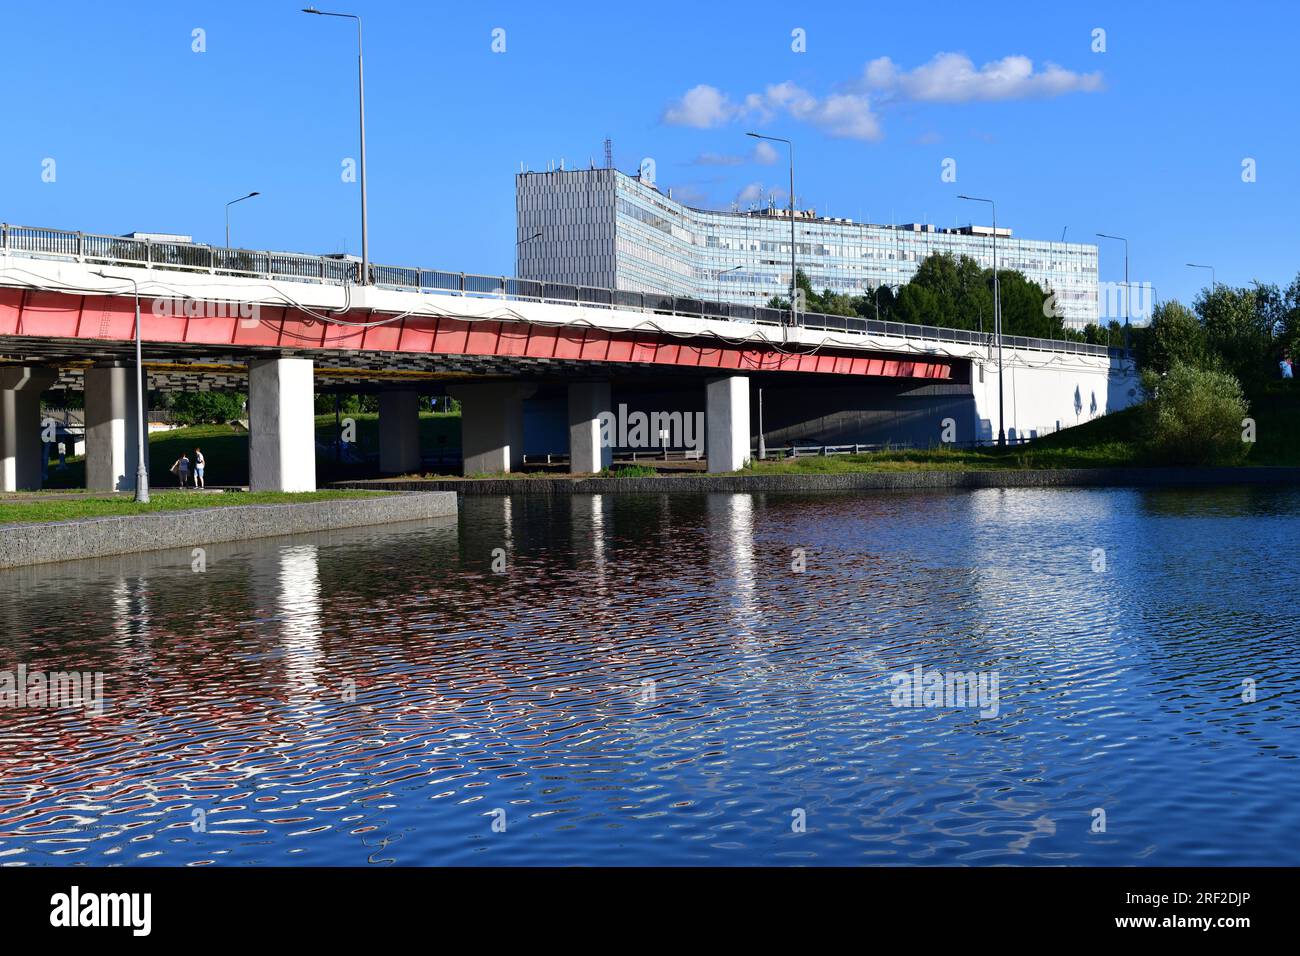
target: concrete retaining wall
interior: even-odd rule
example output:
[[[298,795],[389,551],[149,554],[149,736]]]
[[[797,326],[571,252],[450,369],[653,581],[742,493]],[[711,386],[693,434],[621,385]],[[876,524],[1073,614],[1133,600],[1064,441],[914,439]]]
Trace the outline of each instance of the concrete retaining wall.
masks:
[[[1200,486],[1239,484],[1300,484],[1300,468],[1245,468],[1230,467],[1190,469],[1134,468],[967,471],[908,471],[840,474],[772,475],[686,475],[625,478],[551,478],[360,481],[340,482],[335,487],[374,490],[424,491],[434,489],[481,495],[543,494],[764,492],[781,493],[864,490],[958,489],[1000,487],[1053,487],[1057,486],[1106,487]]]
[[[458,499],[453,489],[420,488],[418,494],[393,494],[364,499],[343,499],[284,504],[216,506],[187,511],[171,511],[47,523],[0,526],[0,568],[173,548],[202,546],[214,543],[456,515]]]

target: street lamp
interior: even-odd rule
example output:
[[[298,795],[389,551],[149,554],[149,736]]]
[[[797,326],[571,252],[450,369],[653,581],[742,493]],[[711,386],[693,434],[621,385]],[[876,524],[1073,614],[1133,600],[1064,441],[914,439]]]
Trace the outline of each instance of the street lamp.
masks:
[[[246,195],[226,203],[225,210],[225,245],[228,250],[230,247],[230,206],[237,203],[261,195],[256,190]]]
[[[791,326],[796,325],[796,294],[797,290],[796,267],[795,208],[793,156],[793,143],[788,139],[751,132],[745,135],[755,138],[785,143],[789,151],[790,199],[791,243],[791,265],[790,294]]]
[[[1125,250],[1125,344],[1128,345],[1128,332],[1130,321],[1130,305],[1131,287],[1129,283],[1129,265],[1128,240],[1124,237],[1100,233],[1095,233],[1097,237],[1124,242]]]
[[[517,241],[517,246],[521,246],[526,243],[536,239],[542,237],[543,233],[540,231],[524,239]]]
[[[996,223],[996,209],[994,200],[959,194],[958,198],[963,200],[983,202],[990,204],[992,210],[993,238],[992,244],[994,291],[994,328],[997,345],[998,377],[999,419],[998,446],[1005,446],[1006,442],[1004,423],[1004,397],[1002,343],[1002,331],[998,269],[998,263],[996,247],[997,228]]]
[[[362,25],[360,16],[352,14],[320,11],[312,7],[306,7],[301,12],[317,15],[354,19],[357,24],[359,96],[361,212],[362,226],[362,268],[361,285],[369,285],[367,194],[365,120],[364,115],[364,77],[362,47]]]
[[[744,268],[743,264],[732,267],[715,273],[715,281],[717,284],[717,301],[721,304],[721,276],[738,271]]]
[[[135,309],[136,395],[137,399],[136,418],[137,444],[137,470],[134,500],[141,503],[150,502],[147,468],[145,464],[145,439],[144,426],[145,412],[142,361],[140,305],[138,283],[134,278],[109,276],[101,270],[93,273],[105,279],[120,279],[131,282],[134,291]]]
[[[1215,269],[1213,265],[1208,265],[1192,263],[1185,263],[1189,267],[1211,270],[1212,279],[1212,292],[1217,286],[1217,281],[1215,277]]]

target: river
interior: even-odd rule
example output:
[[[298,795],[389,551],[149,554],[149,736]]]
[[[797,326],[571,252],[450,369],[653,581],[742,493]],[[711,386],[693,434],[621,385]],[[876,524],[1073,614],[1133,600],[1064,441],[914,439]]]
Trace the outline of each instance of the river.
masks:
[[[1030,489],[868,494],[463,497],[459,518],[0,572],[1,671],[101,673],[100,706],[0,707],[0,865],[1041,864],[1137,865],[1295,864],[1300,830],[1296,638],[1300,491],[1224,487],[1210,490]]]

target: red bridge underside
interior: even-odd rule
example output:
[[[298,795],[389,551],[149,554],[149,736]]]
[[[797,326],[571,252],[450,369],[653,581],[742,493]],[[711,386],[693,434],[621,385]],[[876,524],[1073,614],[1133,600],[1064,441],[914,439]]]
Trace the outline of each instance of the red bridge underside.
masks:
[[[142,296],[142,339],[147,342],[229,348],[362,350],[375,352],[543,358],[597,362],[638,363],[740,371],[777,371],[941,380],[954,379],[953,360],[822,349],[810,354],[783,353],[767,346],[738,345],[678,338],[655,332],[612,332],[588,328],[543,326],[517,322],[488,320],[471,322],[440,317],[409,317],[384,325],[361,329],[323,322],[293,308],[261,307],[259,321],[224,318],[153,315],[153,299]],[[16,336],[128,341],[134,338],[134,299],[116,296],[83,296],[34,290],[0,289],[0,336]],[[349,312],[346,322],[375,321],[385,316]]]

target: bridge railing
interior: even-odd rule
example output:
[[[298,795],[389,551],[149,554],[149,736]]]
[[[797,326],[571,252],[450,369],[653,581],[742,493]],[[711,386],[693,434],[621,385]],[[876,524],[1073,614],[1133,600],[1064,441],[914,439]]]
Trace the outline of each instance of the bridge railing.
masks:
[[[95,263],[335,285],[359,284],[361,263],[351,257],[321,256],[216,247],[203,244],[147,240],[0,223],[0,250],[7,254]],[[646,292],[600,288],[511,277],[370,264],[370,283],[385,289],[638,311],[649,314],[781,326],[790,320],[786,310]],[[863,317],[800,313],[796,318],[798,327],[866,336],[887,336],[922,342],[924,347],[955,343],[991,349],[995,337],[990,333],[882,321]],[[1099,356],[1121,351],[1087,343],[1003,335],[1004,347]]]

